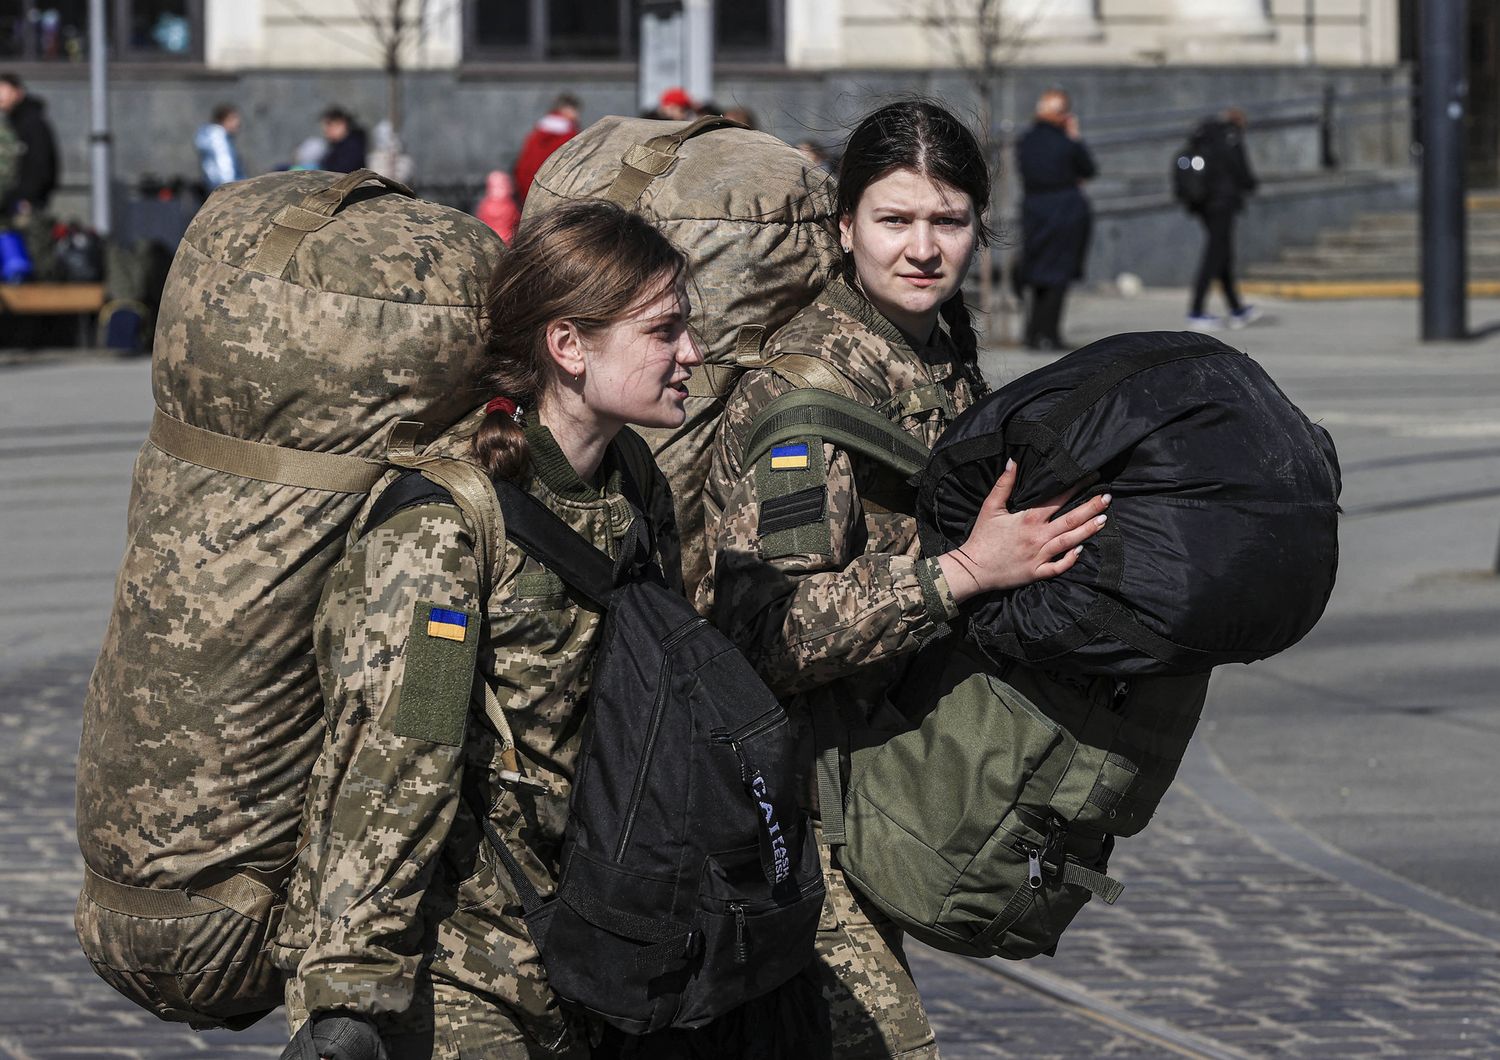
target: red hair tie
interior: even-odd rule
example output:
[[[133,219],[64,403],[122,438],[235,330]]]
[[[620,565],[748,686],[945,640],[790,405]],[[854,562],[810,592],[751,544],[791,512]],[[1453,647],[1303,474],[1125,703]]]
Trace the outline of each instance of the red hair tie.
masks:
[[[507,397],[497,397],[490,400],[484,408],[487,415],[496,412],[501,412],[520,422],[521,416],[521,410],[515,401]]]

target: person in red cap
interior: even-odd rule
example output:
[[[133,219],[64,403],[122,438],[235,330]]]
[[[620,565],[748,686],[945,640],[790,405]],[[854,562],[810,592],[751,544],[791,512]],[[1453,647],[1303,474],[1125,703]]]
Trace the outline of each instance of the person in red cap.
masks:
[[[549,156],[580,131],[581,104],[577,97],[568,92],[557,96],[547,114],[540,118],[525,140],[518,156],[515,168],[515,196],[518,204],[523,204],[536,173]]]
[[[698,106],[691,97],[681,86],[674,86],[663,91],[658,102],[657,116],[666,120],[691,120],[697,116]]]

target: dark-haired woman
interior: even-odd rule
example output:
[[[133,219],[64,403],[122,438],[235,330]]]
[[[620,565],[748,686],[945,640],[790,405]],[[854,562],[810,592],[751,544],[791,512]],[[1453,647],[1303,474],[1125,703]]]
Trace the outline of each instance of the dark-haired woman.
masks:
[[[455,505],[430,501],[399,509],[375,527],[362,514],[353,544],[326,584],[316,621],[315,641],[329,731],[310,787],[304,829],[306,847],[293,882],[281,943],[292,1026],[308,1025],[314,1040],[302,1055],[483,1058],[587,1056],[587,1039],[557,1004],[520,918],[509,880],[485,845],[474,807],[480,807],[544,895],[555,880],[592,659],[603,615],[577,603],[561,581],[509,543],[500,555],[485,599],[471,533]],[[606,203],[567,205],[522,227],[493,280],[487,297],[488,365],[474,385],[489,400],[428,450],[478,460],[493,477],[516,481],[584,537],[613,556],[632,546],[631,563],[654,564],[680,583],[670,495],[645,446],[625,425],[679,426],[687,380],[701,356],[688,329],[683,256],[648,222]],[[490,715],[469,708],[489,695],[514,737],[516,761],[510,763]]]
[[[844,268],[820,296],[773,337],[762,356],[766,366],[748,373],[730,398],[706,489],[707,498],[721,514],[712,532],[712,571],[698,590],[698,606],[739,644],[802,725],[812,748],[816,716],[840,718],[845,731],[899,729],[887,695],[901,683],[919,643],[958,614],[962,601],[981,592],[1012,588],[1061,573],[1072,565],[1083,542],[1100,528],[1108,498],[1098,498],[1058,515],[1067,498],[1018,514],[1006,510],[1015,470],[1002,474],[964,546],[941,556],[923,556],[901,483],[877,465],[813,435],[744,465],[749,428],[773,400],[810,380],[807,373],[777,368],[783,354],[813,355],[849,390],[927,445],[986,388],[977,366],[976,343],[960,290],[977,245],[985,239],[990,174],[976,138],[953,114],[929,102],[904,102],[876,110],[857,126],[845,147],[837,181]],[[932,1033],[903,956],[900,932],[844,882],[835,854],[826,850],[828,898],[819,932],[815,977],[834,1057],[923,1057],[937,1055]]]

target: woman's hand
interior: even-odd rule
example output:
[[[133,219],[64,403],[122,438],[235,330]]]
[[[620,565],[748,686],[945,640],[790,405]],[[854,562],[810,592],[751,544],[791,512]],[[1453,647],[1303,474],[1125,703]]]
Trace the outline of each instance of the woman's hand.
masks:
[[[1012,513],[1007,506],[1018,475],[1014,461],[1010,459],[979,512],[970,535],[962,546],[937,558],[957,602],[987,591],[1012,589],[1061,574],[1075,563],[1085,541],[1099,531],[1107,520],[1103,512],[1112,498],[1107,494],[1093,498],[1060,517],[1057,513],[1079,490],[1073,489],[1040,506]]]

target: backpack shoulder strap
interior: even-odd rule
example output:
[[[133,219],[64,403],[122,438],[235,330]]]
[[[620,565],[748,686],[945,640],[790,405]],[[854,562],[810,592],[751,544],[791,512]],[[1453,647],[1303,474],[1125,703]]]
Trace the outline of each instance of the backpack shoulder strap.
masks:
[[[529,555],[551,568],[566,582],[598,605],[607,609],[612,601],[617,579],[613,561],[532,496],[513,484],[504,480],[494,483],[509,536]]]
[[[774,446],[793,438],[814,435],[889,467],[906,479],[916,475],[926,464],[930,450],[889,419],[860,402],[823,389],[797,389],[774,400],[752,422],[742,466],[749,467]]]

